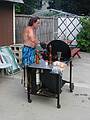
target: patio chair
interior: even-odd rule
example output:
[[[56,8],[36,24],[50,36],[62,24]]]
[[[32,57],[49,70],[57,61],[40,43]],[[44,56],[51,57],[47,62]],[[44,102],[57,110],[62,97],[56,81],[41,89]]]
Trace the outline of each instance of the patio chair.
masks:
[[[12,67],[11,61],[10,57],[6,54],[0,51],[0,71],[8,69],[11,67]],[[4,74],[4,71],[3,72]]]
[[[7,74],[13,74],[21,70],[20,66],[18,65],[17,60],[10,47],[8,46],[4,46],[0,47],[0,54],[2,54],[3,59],[5,62],[3,63],[6,63],[7,66],[8,63],[11,64],[11,67],[7,68]],[[6,64],[2,64],[4,65]],[[0,65],[0,67],[1,67],[1,66]]]
[[[71,56],[74,57],[77,55],[79,59],[80,57],[81,59],[80,53],[79,55],[80,50],[81,49],[76,46],[78,45],[75,45],[71,44],[75,41],[73,40],[65,40],[64,42],[68,44],[71,50]]]

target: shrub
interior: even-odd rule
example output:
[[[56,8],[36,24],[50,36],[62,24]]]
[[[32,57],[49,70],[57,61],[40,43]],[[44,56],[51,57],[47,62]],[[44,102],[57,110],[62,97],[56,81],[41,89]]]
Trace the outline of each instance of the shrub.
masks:
[[[80,19],[80,20],[82,27],[78,35],[77,36],[78,47],[80,47],[81,51],[83,51],[90,52],[90,18],[88,17],[84,17]]]

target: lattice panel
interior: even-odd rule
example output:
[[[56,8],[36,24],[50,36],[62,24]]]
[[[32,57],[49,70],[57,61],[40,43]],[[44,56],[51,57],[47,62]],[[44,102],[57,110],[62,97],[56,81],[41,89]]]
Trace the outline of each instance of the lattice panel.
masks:
[[[66,16],[64,17],[58,17],[58,34],[57,39],[62,40],[68,39],[73,40],[75,40],[77,35],[80,30],[81,26],[80,22],[80,18],[78,17],[72,17]]]

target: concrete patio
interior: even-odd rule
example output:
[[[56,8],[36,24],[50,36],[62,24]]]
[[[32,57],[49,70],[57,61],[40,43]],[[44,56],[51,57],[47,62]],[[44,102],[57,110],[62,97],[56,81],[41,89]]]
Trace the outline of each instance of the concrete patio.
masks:
[[[59,109],[56,108],[56,99],[54,98],[49,98],[45,97],[37,96],[32,95],[32,103],[28,103],[27,100],[27,94],[25,89],[21,83],[22,75],[22,71],[15,75],[9,76],[4,76],[0,75],[0,120],[51,120],[49,119],[56,120],[90,120],[90,53],[85,53],[81,52],[80,55],[81,55],[81,59],[77,58],[77,55],[73,60],[73,75],[74,89],[73,93],[70,93],[68,84],[64,84],[66,85],[62,88],[62,94],[61,92],[60,98],[61,108]],[[64,70],[63,74],[63,78],[65,79],[69,79],[69,67],[68,67]]]

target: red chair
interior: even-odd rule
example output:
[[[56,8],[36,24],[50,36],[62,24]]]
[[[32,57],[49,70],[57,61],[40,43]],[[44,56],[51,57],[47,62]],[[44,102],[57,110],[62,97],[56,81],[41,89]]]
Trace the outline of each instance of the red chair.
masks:
[[[77,55],[80,59],[81,57],[79,51],[80,53],[80,47],[79,49],[76,45],[72,45],[72,44],[74,40],[65,40],[64,42],[68,44],[71,50],[71,57],[75,57]]]

